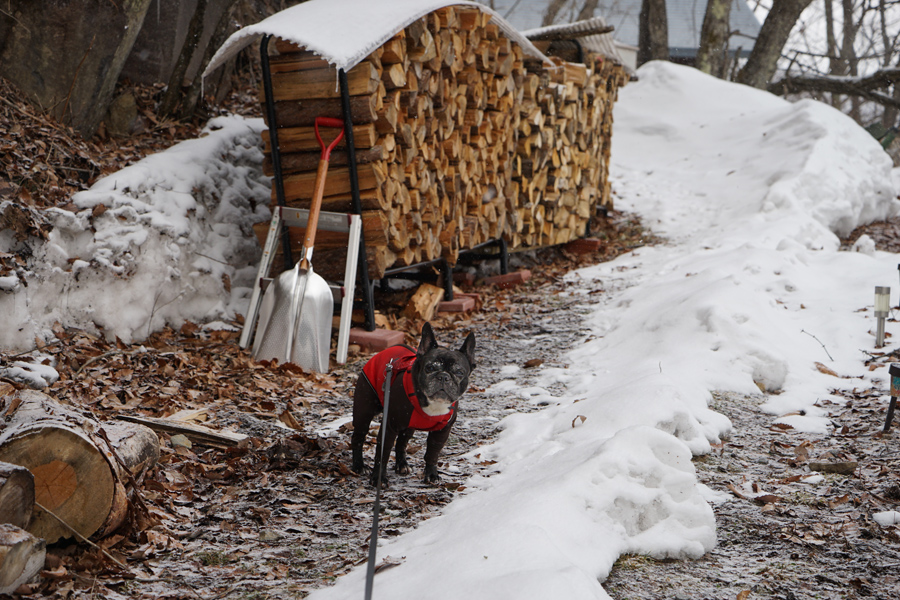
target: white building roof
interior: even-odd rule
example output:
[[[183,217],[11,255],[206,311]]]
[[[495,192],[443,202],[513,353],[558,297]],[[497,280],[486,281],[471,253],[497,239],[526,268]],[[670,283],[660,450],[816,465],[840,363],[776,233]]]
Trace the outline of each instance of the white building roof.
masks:
[[[666,0],[670,55],[674,57],[693,57],[699,45],[701,29],[706,7],[706,0]],[[642,0],[599,0],[593,16],[603,17],[609,25],[615,27],[613,37],[622,44],[638,46],[638,23]],[[490,3],[498,13],[521,31],[540,27],[548,4],[548,0],[480,0],[485,4]],[[728,45],[733,51],[741,47],[745,52],[750,50],[760,29],[760,23],[744,0],[733,0],[730,18],[730,29],[737,32]],[[584,0],[568,0],[557,15],[556,23],[564,23],[576,20]]]

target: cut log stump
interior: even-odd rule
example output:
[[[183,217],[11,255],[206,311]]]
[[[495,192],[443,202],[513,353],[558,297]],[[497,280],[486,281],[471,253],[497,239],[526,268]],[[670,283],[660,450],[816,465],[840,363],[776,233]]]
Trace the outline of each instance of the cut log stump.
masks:
[[[11,524],[0,524],[0,595],[12,593],[21,585],[27,582],[40,572],[44,565],[46,554],[46,542]]]
[[[0,524],[9,524],[21,528],[26,528],[31,519],[34,503],[34,479],[30,471],[23,467],[3,462],[0,462]]]
[[[125,486],[133,475],[155,464],[159,456],[159,439],[153,431],[143,426],[129,423],[101,423],[55,401],[45,394],[31,390],[23,390],[0,398],[0,416],[4,417],[5,425],[0,431],[0,460],[27,468],[34,475],[35,507],[28,531],[50,543],[73,536],[73,531],[86,538],[93,535],[100,538],[114,531],[125,520],[129,505]]]

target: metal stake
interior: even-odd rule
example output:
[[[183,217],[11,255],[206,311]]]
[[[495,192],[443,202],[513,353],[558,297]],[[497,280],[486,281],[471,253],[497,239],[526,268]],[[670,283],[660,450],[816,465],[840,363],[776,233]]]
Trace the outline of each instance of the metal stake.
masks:
[[[885,434],[889,431],[896,406],[898,396],[900,396],[900,363],[892,363],[889,369],[889,373],[891,377],[891,398],[883,431]]]

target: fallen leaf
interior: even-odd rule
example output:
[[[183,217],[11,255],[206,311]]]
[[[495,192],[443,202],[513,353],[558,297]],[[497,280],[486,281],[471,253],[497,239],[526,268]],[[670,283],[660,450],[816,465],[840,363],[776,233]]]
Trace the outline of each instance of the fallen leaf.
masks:
[[[278,419],[283,423],[289,427],[296,430],[302,430],[302,426],[297,418],[288,410],[284,410],[278,415]]]
[[[848,475],[854,473],[858,465],[857,461],[849,461],[847,462],[838,462],[834,463],[818,462],[812,462],[808,463],[809,468],[814,471]]]
[[[776,422],[771,425],[770,428],[771,429],[789,430],[794,429],[791,425],[784,423],[780,423]]]
[[[839,377],[837,373],[822,363],[818,362],[814,362],[815,366],[819,372],[828,375],[835,377]]]
[[[753,497],[754,501],[760,504],[771,504],[783,501],[783,498],[775,495],[769,494]]]
[[[746,500],[747,496],[738,491],[736,487],[732,484],[728,484],[728,489],[738,498]]]

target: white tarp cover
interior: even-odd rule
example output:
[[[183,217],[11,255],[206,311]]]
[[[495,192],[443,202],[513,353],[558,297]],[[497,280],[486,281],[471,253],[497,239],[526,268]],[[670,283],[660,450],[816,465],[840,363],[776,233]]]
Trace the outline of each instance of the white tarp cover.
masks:
[[[214,55],[205,71],[204,77],[244,48],[268,34],[296,43],[316,53],[339,69],[349,70],[398,32],[417,19],[444,6],[462,5],[475,7],[491,15],[505,35],[519,44],[528,55],[546,59],[522,34],[490,8],[475,2],[444,0],[312,0],[275,14],[254,25],[248,26],[232,34]]]

